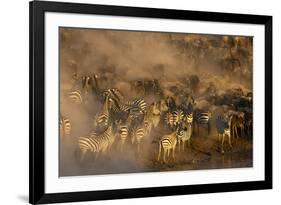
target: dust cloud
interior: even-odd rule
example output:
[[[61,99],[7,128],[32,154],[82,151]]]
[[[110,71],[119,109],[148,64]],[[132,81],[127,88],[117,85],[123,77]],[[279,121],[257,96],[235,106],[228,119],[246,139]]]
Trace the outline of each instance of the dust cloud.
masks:
[[[215,104],[209,100],[209,94],[214,92],[218,97],[234,89],[240,89],[245,93],[250,93],[252,89],[252,59],[253,41],[251,37],[172,33],[111,30],[71,28],[60,28],[60,114],[70,119],[72,131],[70,136],[60,138],[60,176],[115,173],[152,171],[160,169],[147,159],[154,158],[157,153],[157,143],[146,142],[149,149],[145,154],[146,160],[135,160],[133,149],[128,147],[126,157],[116,151],[109,159],[98,160],[92,165],[80,165],[76,159],[77,142],[79,137],[87,135],[93,128],[93,121],[96,114],[102,107],[102,103],[90,94],[85,105],[76,105],[68,99],[68,92],[74,89],[82,89],[82,83],[79,79],[84,76],[98,76],[100,89],[116,88],[121,91],[125,99],[130,100],[141,95],[131,87],[134,82],[156,79],[161,90],[161,96],[150,93],[144,96],[148,104],[167,96],[176,97],[176,103],[181,94],[186,93],[195,99],[197,107],[208,107],[212,106],[219,107],[219,103]],[[161,134],[160,128],[151,133],[157,137]],[[212,165],[211,167],[224,167]]]

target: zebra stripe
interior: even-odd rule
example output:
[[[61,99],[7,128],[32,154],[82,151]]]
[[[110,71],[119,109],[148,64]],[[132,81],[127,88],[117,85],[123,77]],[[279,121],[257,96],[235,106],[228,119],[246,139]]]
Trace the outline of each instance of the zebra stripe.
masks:
[[[128,114],[130,118],[142,118],[145,112],[146,108],[146,102],[142,99],[138,99],[126,102],[127,103],[120,103],[113,99],[113,103],[114,102],[111,107],[110,111],[112,114],[112,116],[124,115]]]
[[[141,153],[140,152],[140,146],[144,138],[145,131],[143,127],[137,127],[133,129],[132,132],[132,144],[136,144],[137,146],[137,154]]]
[[[178,142],[179,146],[179,151],[183,150],[182,151],[184,152],[184,150],[186,143],[187,142],[190,147],[190,141],[192,133],[192,124],[190,123],[185,124],[187,125],[182,125],[178,128],[177,133]],[[181,147],[181,143],[182,145],[182,150]]]
[[[70,91],[68,94],[68,98],[71,99],[69,100],[76,104],[78,104],[78,105],[83,103],[83,99],[82,94],[80,90],[72,90],[74,91]]]
[[[178,125],[182,122],[184,118],[184,114],[183,111],[179,110],[177,110],[173,112],[173,123],[174,125]]]
[[[143,114],[146,110],[147,105],[144,99],[134,99],[136,100],[129,101],[126,103],[127,109],[128,110],[132,110],[132,109],[141,111]]]
[[[146,102],[142,99],[138,99],[136,100],[130,101],[126,103],[127,109],[126,109],[133,124],[136,123],[138,125],[143,122],[145,111],[146,113]]]
[[[172,157],[174,160],[175,156],[175,150],[177,142],[177,139],[176,132],[174,132],[168,135],[165,135],[160,139],[159,144],[158,161],[160,160],[161,152],[162,148],[164,150],[163,157],[163,161],[167,163],[166,154],[169,160],[170,152],[171,150],[172,152]]]
[[[166,124],[170,127],[173,127],[174,125],[174,116],[171,112],[167,112],[165,115],[164,120]]]
[[[120,90],[115,88],[112,88],[108,89],[104,91],[103,92],[102,94],[106,100],[107,97],[111,99],[115,102],[115,106],[117,106],[118,107],[120,103],[123,98],[123,96]]]
[[[183,120],[185,116],[184,115],[183,111],[179,110],[177,110],[172,112],[167,112],[164,118],[165,123],[171,127],[175,127],[182,123]]]
[[[95,117],[94,124],[94,128],[96,128],[100,130],[101,128],[103,131],[108,128],[110,117],[109,113],[109,109],[111,101],[109,98],[110,97],[107,97],[104,103],[102,111],[99,112]]]
[[[60,129],[63,137],[64,136],[69,136],[71,133],[71,123],[69,119],[62,116],[60,118]]]
[[[191,112],[189,115],[188,113],[185,117],[185,119],[186,123],[191,124],[192,124],[193,120],[193,115]]]
[[[201,112],[203,113],[199,113],[197,116],[197,120],[196,121],[200,124],[208,124],[209,123],[210,115],[208,112]]]
[[[106,129],[108,127],[109,121],[109,114],[105,112],[102,112],[100,113],[95,116],[94,127],[100,129]]]
[[[123,151],[124,149],[124,147],[129,135],[129,129],[126,125],[122,125],[122,127],[121,125],[119,129],[120,145],[120,151]]]
[[[199,130],[200,132],[199,125],[207,125],[208,136],[210,132],[210,120],[211,114],[210,112],[206,112],[196,111],[197,114],[194,116],[196,116],[195,121],[196,126],[197,124],[197,133],[199,136]]]
[[[104,133],[100,134],[93,132],[89,135],[88,136],[80,137],[78,142],[79,146],[80,154],[81,152],[80,160],[82,161],[87,153],[89,153],[89,152],[93,154],[95,153],[96,155],[95,157],[97,158],[99,153],[104,153],[110,148],[113,143],[115,139],[112,134],[111,129],[111,127],[109,127]]]

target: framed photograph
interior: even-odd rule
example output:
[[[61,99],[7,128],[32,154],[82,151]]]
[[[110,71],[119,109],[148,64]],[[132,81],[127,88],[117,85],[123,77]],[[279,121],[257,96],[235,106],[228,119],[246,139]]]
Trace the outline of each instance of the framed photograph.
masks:
[[[266,189],[272,188],[272,16],[145,8],[68,3],[32,1],[30,7],[30,203],[35,204],[161,196]]]

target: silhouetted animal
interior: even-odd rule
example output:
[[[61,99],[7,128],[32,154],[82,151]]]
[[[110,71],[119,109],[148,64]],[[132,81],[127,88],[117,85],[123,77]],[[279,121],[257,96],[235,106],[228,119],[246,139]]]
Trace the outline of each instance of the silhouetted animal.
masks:
[[[232,115],[231,124],[231,131],[232,136],[238,138],[245,135],[244,130],[244,113],[240,112],[242,113],[234,114]],[[240,135],[239,137],[238,130],[240,131]]]
[[[231,124],[231,117],[227,117],[225,116],[219,115],[216,120],[216,126],[219,140],[221,144],[221,152],[223,155],[224,151],[224,145],[225,137],[228,137],[228,141],[231,148],[232,147],[231,140],[231,130],[230,132]]]

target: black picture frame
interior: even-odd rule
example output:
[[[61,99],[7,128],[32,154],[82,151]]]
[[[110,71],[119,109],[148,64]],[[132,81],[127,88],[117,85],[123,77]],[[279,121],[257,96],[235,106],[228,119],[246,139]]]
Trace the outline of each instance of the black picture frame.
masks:
[[[29,150],[30,154],[29,161],[29,202],[33,204],[99,200],[162,196],[192,194],[251,190],[272,189],[272,16],[238,14],[207,12],[146,8],[84,4],[55,2],[48,2],[34,1],[29,4],[30,19],[29,20],[30,28],[29,33],[30,51],[30,84],[29,88],[30,96],[30,106],[29,111],[30,119],[30,137]],[[196,20],[200,21],[236,23],[258,24],[265,26],[265,131],[265,181],[254,181],[231,183],[206,184],[161,187],[128,189],[101,191],[93,191],[65,193],[45,193],[45,164],[44,157],[45,149],[44,145],[45,117],[45,79],[44,64],[45,66],[44,52],[45,12],[79,13],[82,14],[92,14],[118,16],[145,17],[169,19]]]

